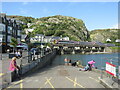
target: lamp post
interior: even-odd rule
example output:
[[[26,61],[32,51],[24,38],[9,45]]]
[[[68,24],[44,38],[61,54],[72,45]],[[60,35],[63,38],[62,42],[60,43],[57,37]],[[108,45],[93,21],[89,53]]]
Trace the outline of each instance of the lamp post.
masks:
[[[0,60],[2,60],[2,38],[0,38],[0,52],[1,50],[0,54],[1,52]]]
[[[42,36],[39,34],[37,34],[37,38],[40,43],[40,59],[41,57],[41,40]]]
[[[43,47],[42,42],[43,44],[44,35],[41,35],[40,41],[41,53],[41,57],[43,55],[44,51],[43,52]]]
[[[41,54],[40,56],[42,57],[42,36],[41,34],[40,42]]]
[[[28,33],[25,38],[25,40],[28,46],[28,62],[29,64],[32,58],[32,56],[30,52],[30,37],[29,33]]]

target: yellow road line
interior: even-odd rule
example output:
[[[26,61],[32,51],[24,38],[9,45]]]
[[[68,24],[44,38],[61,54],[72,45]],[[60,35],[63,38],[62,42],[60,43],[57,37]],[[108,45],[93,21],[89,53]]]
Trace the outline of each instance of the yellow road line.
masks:
[[[51,82],[49,81],[53,78],[49,78],[49,80],[46,76],[46,80],[48,81],[45,82],[45,86],[48,82],[49,84],[53,89],[54,90],[55,90],[55,89]]]
[[[96,80],[94,81],[99,82],[99,80],[94,79],[96,78],[88,77],[91,79]]]
[[[12,86],[8,86],[10,87],[6,87],[8,88],[12,88]]]
[[[74,83],[74,87],[76,87],[77,82],[75,81],[77,81],[75,77]]]
[[[22,90],[23,86],[23,80],[19,80],[21,81],[20,86],[20,90]]]
[[[10,86],[6,87],[8,88],[12,88],[12,86],[20,83],[20,88],[23,88],[23,83],[22,85],[23,80],[19,80],[21,81],[18,81],[14,83]]]
[[[15,85],[20,83],[24,81],[22,80],[12,83]]]
[[[75,86],[75,82],[76,84],[77,85],[82,88],[86,88],[85,87],[81,85],[71,79],[67,77],[66,77],[69,81],[73,82]]]
[[[45,82],[45,86],[48,82],[49,81],[52,79],[51,76],[48,80],[47,78],[46,76],[46,78],[48,81]]]
[[[6,74],[4,73],[0,73],[0,77]]]

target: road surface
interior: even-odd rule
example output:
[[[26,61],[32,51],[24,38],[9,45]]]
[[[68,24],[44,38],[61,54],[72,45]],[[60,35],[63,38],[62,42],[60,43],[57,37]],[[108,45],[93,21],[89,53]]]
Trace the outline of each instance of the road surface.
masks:
[[[31,73],[32,74],[25,75],[21,80],[13,82],[8,88],[40,88],[38,89],[43,88],[54,88],[52,89],[59,88],[104,88],[99,82],[98,76],[99,78],[100,76],[100,72],[99,74],[95,72],[91,71],[79,71],[79,68],[77,67],[67,66],[63,65],[59,65],[53,64],[52,66],[48,66],[44,68]]]

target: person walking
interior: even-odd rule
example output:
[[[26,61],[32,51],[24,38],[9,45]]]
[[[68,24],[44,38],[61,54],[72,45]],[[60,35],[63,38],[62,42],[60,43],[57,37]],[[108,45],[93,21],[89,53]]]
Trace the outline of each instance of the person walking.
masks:
[[[16,59],[16,57],[13,57],[10,63],[9,70],[12,71],[13,77],[13,79],[17,79],[15,78],[21,79],[20,76],[20,68],[17,64]]]

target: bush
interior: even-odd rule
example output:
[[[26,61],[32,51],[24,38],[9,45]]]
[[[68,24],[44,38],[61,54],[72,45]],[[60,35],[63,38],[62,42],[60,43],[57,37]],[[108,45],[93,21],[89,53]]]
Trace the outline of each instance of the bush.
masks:
[[[61,30],[57,30],[54,35],[55,36],[60,36],[64,34],[65,32]]]
[[[45,32],[45,36],[50,36],[54,35],[55,31],[54,30],[50,30]]]

